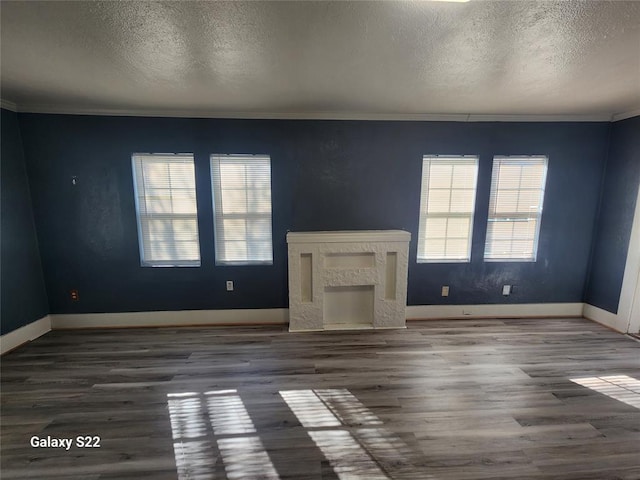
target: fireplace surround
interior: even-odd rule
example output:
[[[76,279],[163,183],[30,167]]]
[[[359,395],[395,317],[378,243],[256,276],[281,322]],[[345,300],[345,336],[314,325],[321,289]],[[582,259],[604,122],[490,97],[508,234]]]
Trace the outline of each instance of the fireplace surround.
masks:
[[[293,332],[350,329],[405,328],[407,286],[408,252],[410,233],[402,230],[368,231],[291,232],[287,234],[289,270],[289,330]]]

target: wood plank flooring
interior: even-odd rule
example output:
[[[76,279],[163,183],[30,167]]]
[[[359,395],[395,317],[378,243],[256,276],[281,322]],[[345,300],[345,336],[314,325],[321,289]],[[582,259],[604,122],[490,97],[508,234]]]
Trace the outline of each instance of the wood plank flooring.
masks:
[[[584,319],[530,320],[434,321],[410,322],[406,330],[289,334],[283,327],[150,329],[54,331],[4,356],[1,361],[1,478],[8,479],[124,480],[129,479],[371,479],[384,478],[437,480],[458,479],[499,479],[640,480],[640,343]],[[72,448],[35,448],[30,445],[31,437],[73,439]],[[77,436],[100,436],[100,448],[79,448]]]

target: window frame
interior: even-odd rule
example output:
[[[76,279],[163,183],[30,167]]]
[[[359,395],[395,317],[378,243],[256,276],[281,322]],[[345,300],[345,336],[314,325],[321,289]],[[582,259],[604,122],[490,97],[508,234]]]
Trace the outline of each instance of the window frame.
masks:
[[[210,168],[210,181],[212,192],[213,221],[214,231],[214,261],[216,266],[269,266],[273,265],[274,256],[273,243],[273,211],[272,192],[273,194],[272,181],[271,156],[268,154],[210,154],[209,160]],[[270,209],[268,213],[243,213],[225,214],[222,211],[222,185],[215,185],[216,178],[222,180],[220,173],[220,158],[254,158],[258,159],[262,158],[268,160],[269,170],[269,195]],[[225,243],[224,234],[224,228],[219,227],[217,218],[224,220],[225,217],[240,219],[268,219],[270,230],[270,258],[267,260],[225,260],[221,258],[225,255],[224,247]]]
[[[474,221],[477,199],[477,192],[479,168],[479,155],[441,155],[423,155],[422,160],[421,187],[420,194],[419,218],[416,259],[416,263],[439,263],[443,264],[452,263],[470,263],[472,253]],[[453,190],[473,190],[473,199],[470,213],[465,213],[453,212],[429,214],[428,209],[429,182],[431,166],[434,160],[436,161],[441,160],[443,163],[448,160],[474,160],[475,172],[475,177],[472,189],[454,189],[452,184],[449,186],[449,193]],[[467,254],[465,258],[428,258],[420,256],[420,249],[421,241],[427,242],[426,233],[426,221],[428,217],[435,218],[469,218],[469,233],[467,241]],[[425,165],[429,161],[429,173],[425,172]],[[422,201],[426,194],[426,201],[424,205]],[[446,241],[449,237],[445,237],[445,253],[446,251]],[[451,204],[451,195],[448,200]],[[455,161],[449,164],[455,165]],[[462,239],[459,236],[454,239]],[[425,193],[425,182],[427,187]],[[453,184],[453,172],[452,174],[452,182]]]
[[[197,206],[197,187],[195,167],[195,159],[193,153],[158,153],[136,152],[131,154],[132,175],[134,195],[140,264],[143,267],[159,267],[163,268],[170,267],[177,268],[188,267],[186,268],[200,267],[202,258],[201,254],[199,230],[199,222]],[[194,174],[193,183],[193,190],[195,195],[196,209],[194,214],[155,214],[142,213],[140,209],[140,200],[141,196],[138,188],[137,161],[139,157],[147,158],[160,157],[189,157],[193,165]],[[143,229],[143,221],[153,216],[158,217],[162,216],[169,218],[194,218],[196,225],[196,235],[198,247],[198,260],[181,260],[177,259],[169,260],[146,260]],[[146,199],[146,190],[144,197]],[[142,182],[144,185],[144,178]]]
[[[487,218],[487,227],[485,237],[485,246],[483,256],[483,261],[492,263],[501,262],[510,262],[535,263],[537,261],[540,233],[544,208],[549,159],[548,155],[495,155],[493,159]],[[487,247],[489,243],[489,223],[493,221],[491,218],[504,217],[506,222],[511,218],[516,219],[518,218],[527,219],[531,217],[531,212],[527,213],[509,212],[505,214],[497,215],[492,216],[492,201],[495,197],[494,190],[494,185],[497,186],[498,179],[496,171],[496,164],[506,162],[520,163],[527,160],[531,161],[538,160],[544,160],[544,170],[541,185],[539,189],[526,189],[529,190],[540,190],[541,194],[541,199],[536,214],[536,229],[533,240],[532,257],[511,257],[505,258],[487,257]],[[520,187],[517,191],[519,196],[522,190]],[[514,240],[512,235],[511,242]]]

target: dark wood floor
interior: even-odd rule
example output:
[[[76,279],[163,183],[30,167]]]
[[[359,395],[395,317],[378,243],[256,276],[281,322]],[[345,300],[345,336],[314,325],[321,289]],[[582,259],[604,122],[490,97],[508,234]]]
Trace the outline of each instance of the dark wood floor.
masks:
[[[2,358],[1,473],[2,479],[219,479],[223,478],[356,479],[394,478],[411,479],[627,479],[640,479],[640,343],[583,319],[542,320],[410,322],[408,330],[344,333],[290,334],[280,327],[54,331]],[[71,449],[35,448],[29,444],[33,436],[74,439]],[[100,448],[79,448],[76,436],[100,436]]]

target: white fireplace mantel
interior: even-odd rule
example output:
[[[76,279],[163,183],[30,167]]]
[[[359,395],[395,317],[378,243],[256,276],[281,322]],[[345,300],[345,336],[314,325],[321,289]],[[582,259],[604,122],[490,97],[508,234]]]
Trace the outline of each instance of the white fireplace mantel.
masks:
[[[408,249],[410,238],[410,232],[398,230],[373,231],[291,232],[287,234],[289,265],[289,299],[290,331],[314,331],[336,329],[404,328],[407,290]]]

